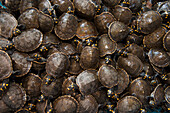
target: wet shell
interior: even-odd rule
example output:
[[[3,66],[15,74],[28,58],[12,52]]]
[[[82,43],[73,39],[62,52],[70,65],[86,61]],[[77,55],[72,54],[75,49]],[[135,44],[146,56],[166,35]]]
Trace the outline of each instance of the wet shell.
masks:
[[[140,59],[136,56],[131,54],[130,54],[126,57],[122,57],[121,55],[118,59],[117,64],[119,68],[123,68],[127,73],[134,77],[137,77],[139,74],[143,69],[143,64]]]
[[[138,113],[139,112],[142,105],[141,104],[141,103],[136,97],[132,96],[127,96],[123,98],[119,101],[118,101],[117,105],[117,109],[119,113]]]
[[[145,73],[146,71],[148,75],[152,76],[154,73],[152,65],[148,62],[144,62],[143,64],[144,64],[143,70]]]
[[[114,40],[112,41],[107,34],[104,34],[100,36],[99,39],[101,40],[98,41],[98,45],[100,56],[101,57],[102,57],[108,54],[112,54],[116,51],[117,45],[117,44]]]
[[[106,60],[104,56],[103,58],[100,57],[99,63],[98,67],[100,67],[104,64],[106,64]],[[114,60],[112,60],[110,65],[113,65],[111,66],[116,67],[116,61]]]
[[[62,96],[56,99],[53,103],[54,109],[54,113],[78,113],[79,109],[79,105],[77,101],[72,97],[68,95],[63,95],[65,96]]]
[[[135,94],[136,97],[145,105],[146,105],[148,101],[147,100],[147,96],[150,96],[151,92],[151,87],[148,81],[144,80],[140,77],[135,79],[131,82],[131,83],[129,87],[129,93],[131,94]]]
[[[149,50],[148,56],[151,63],[152,63],[156,66],[161,67],[165,67],[169,65],[170,63],[170,57],[165,51],[160,49],[155,49],[153,48]]]
[[[77,19],[74,15],[67,13],[65,13],[60,16],[58,21],[59,21],[57,25],[56,24],[54,31],[55,29],[55,34],[62,40],[69,40],[73,38],[75,36],[77,29],[78,24]]]
[[[22,82],[23,85],[21,86],[23,86],[27,93],[31,98],[39,96],[41,92],[40,91],[41,82],[42,82],[41,78],[39,76],[32,73],[30,73],[30,75],[29,73],[27,77],[23,79],[23,84]]]
[[[117,85],[118,83],[118,76],[119,76],[117,71],[113,66],[109,65],[105,65],[107,64],[103,65],[99,68],[98,74],[98,78],[102,85],[108,88],[112,88],[112,87]]]
[[[12,109],[7,106],[3,101],[4,100],[0,100],[0,109],[1,113],[11,113],[12,111]]]
[[[24,31],[18,36],[13,38],[13,40],[15,47],[18,51],[26,52],[30,52],[38,48],[42,42],[43,38],[43,35],[39,30],[35,29],[30,29],[25,31]]]
[[[13,71],[11,58],[9,56],[5,51],[0,50],[0,63],[1,61],[0,66],[0,80],[2,80],[6,78],[9,78]]]
[[[36,105],[36,109],[38,113],[45,113],[45,111],[46,101],[42,102],[37,102]]]
[[[83,49],[80,56],[80,66],[84,69],[96,69],[98,67],[99,59],[99,52],[98,48],[94,47],[87,46],[84,48]]]
[[[89,21],[83,20],[78,24],[76,35],[79,39],[88,39],[86,38],[97,36],[98,34],[97,30],[93,23]]]
[[[70,74],[77,74],[81,73],[83,69],[81,67],[79,62],[74,59],[70,59],[70,65],[69,70],[68,70]]]
[[[158,15],[160,14],[154,11],[148,11],[144,13],[138,18],[138,21],[137,19],[138,25],[137,23],[139,30],[140,28],[142,32],[146,34],[150,34],[151,33],[161,26],[162,22],[162,19],[160,15]]]
[[[45,10],[43,9],[48,9],[52,7],[50,1],[48,0],[39,0],[38,9],[41,11]]]
[[[130,2],[129,7],[133,13],[135,13],[139,11],[140,10],[141,10],[143,0],[128,0],[129,4]]]
[[[27,74],[30,70],[32,66],[32,62],[28,61],[27,62],[27,58],[31,58],[30,57],[28,54],[15,51],[11,56],[12,62],[13,60],[13,65],[14,71],[19,71],[17,70],[21,71],[19,75],[14,75],[17,77],[21,77]]]
[[[165,95],[165,99],[170,105],[170,86],[169,86],[164,90]]]
[[[38,17],[39,13],[38,9],[34,8],[29,8],[23,12],[19,17],[18,19],[18,23],[21,24],[25,25],[26,29],[34,28],[38,28],[39,26],[39,21],[38,23],[39,15]]]
[[[60,42],[59,38],[55,35],[51,33],[47,33],[43,35],[43,39],[42,44],[55,44],[56,45],[60,43]]]
[[[94,22],[96,26],[96,27],[99,31],[101,33],[107,33],[108,31],[107,24],[109,24],[114,21],[115,21],[115,19],[113,15],[109,12],[104,12],[99,15],[96,15],[94,18]]]
[[[71,44],[69,43],[62,43],[59,48],[59,51],[62,52],[67,55],[72,55],[76,53],[75,47]]]
[[[103,2],[106,6],[113,7],[119,4],[121,0],[102,0]]]
[[[170,31],[168,32],[167,32],[163,39],[163,44],[164,48],[168,51],[170,51]]]
[[[97,71],[95,70],[86,70],[84,71],[78,75],[76,79],[76,83],[79,87],[80,92],[86,95],[91,94],[97,91],[99,86],[99,82],[97,76]]]
[[[56,78],[62,77],[63,75],[69,67],[70,63],[68,58],[65,54],[60,52],[57,52],[52,54],[48,57],[46,65],[46,70],[47,74],[52,76]]]
[[[19,9],[19,5],[21,0],[8,0],[7,3],[6,1],[4,5],[10,9],[11,11],[15,11]]]
[[[143,37],[142,39],[143,36],[141,36],[141,37],[134,34],[130,35],[128,35],[127,39],[126,37],[126,41],[129,41],[136,44],[140,45],[142,42]]]
[[[93,93],[92,94],[94,98],[95,98],[98,103],[98,104],[102,104],[105,103],[105,102],[108,98],[107,94],[105,89],[102,89],[97,91]]]
[[[1,12],[0,15],[0,35],[6,38],[11,38],[13,33],[12,33],[15,27],[16,28],[17,27],[18,23],[15,17],[12,15],[6,12]]]
[[[24,89],[24,87],[23,89],[20,85],[13,83],[9,85],[9,88],[7,92],[2,98],[2,99],[6,105],[13,109],[18,109],[22,107],[23,107],[26,102],[26,93]]]
[[[112,22],[109,26],[109,30],[108,31],[109,37],[113,40],[117,42],[117,41],[121,41],[128,35],[129,31],[128,27],[126,27],[128,26],[123,23],[118,21],[116,21]]]
[[[21,0],[19,7],[20,11],[20,13],[23,13],[26,9],[30,8],[39,6],[38,5],[38,0]]]

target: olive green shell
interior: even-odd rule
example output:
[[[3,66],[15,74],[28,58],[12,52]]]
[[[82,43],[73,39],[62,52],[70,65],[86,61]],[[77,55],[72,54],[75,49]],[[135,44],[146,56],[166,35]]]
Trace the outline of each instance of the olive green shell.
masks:
[[[38,1],[40,0],[21,0],[19,7],[20,11],[20,13],[23,13],[26,9],[34,7],[37,7],[38,5]]]
[[[165,95],[165,99],[170,105],[170,86],[169,86],[164,90]]]
[[[36,49],[41,45],[43,38],[43,34],[37,29],[33,29],[35,28],[24,31],[18,36],[13,38],[13,40],[15,47],[18,51],[25,52],[30,52]]]
[[[0,36],[2,36],[6,38],[11,38],[13,35],[13,30],[17,27],[18,23],[15,17],[12,15],[6,12],[1,12],[0,15]]]
[[[68,43],[61,43],[60,48],[59,46],[59,51],[62,52],[67,55],[72,55],[76,53],[76,49],[75,48],[72,44]]]
[[[0,63],[1,61],[0,66],[0,80],[2,80],[8,78],[9,78],[13,71],[12,62],[12,61],[9,55],[4,51],[0,50]]]
[[[164,37],[163,40],[163,44],[164,48],[168,51],[170,51],[170,31],[168,31]]]
[[[106,6],[113,7],[119,4],[121,0],[102,0],[103,2]]]

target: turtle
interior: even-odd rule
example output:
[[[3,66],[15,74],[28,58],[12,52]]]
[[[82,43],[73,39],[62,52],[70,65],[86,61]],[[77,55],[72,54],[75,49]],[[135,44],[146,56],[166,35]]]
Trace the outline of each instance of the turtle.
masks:
[[[38,7],[39,10],[42,11],[45,9],[48,9],[52,7],[50,0],[39,0]]]
[[[4,94],[5,94],[9,86],[9,78],[6,79],[5,79],[1,82],[0,83],[0,100],[3,95]]]
[[[6,113],[14,111],[4,103],[3,100],[0,100],[0,109],[1,113]]]
[[[76,50],[74,46],[72,44],[68,43],[61,43],[59,47],[59,51],[62,52],[68,56],[70,56],[76,54]]]
[[[35,107],[37,112],[40,113],[45,113],[46,100],[42,102],[37,102]]]
[[[3,5],[4,5],[12,11],[16,11],[19,10],[19,5],[21,1],[22,0],[2,0]]]
[[[113,7],[119,4],[121,0],[102,0],[103,2],[106,6]]]
[[[19,7],[20,11],[20,13],[23,13],[26,9],[34,7],[37,8],[38,6],[39,1],[37,0],[21,0]]]
[[[142,7],[143,0],[128,0],[129,4],[128,8],[129,6],[129,9],[133,12],[131,13],[136,13],[140,11]]]
[[[165,90],[164,89],[165,96],[165,100],[168,102],[166,103],[170,103],[170,96],[169,98],[170,92],[170,86],[167,86]]]
[[[12,54],[14,49],[14,45],[13,42],[5,38],[0,38],[0,50],[2,50],[6,52],[10,55]]]
[[[170,51],[170,31],[168,31],[163,38],[163,47],[168,51]]]

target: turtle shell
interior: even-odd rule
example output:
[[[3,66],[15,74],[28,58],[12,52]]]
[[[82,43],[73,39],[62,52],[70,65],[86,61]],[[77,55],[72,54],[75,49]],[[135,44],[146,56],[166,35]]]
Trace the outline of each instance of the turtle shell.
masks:
[[[132,16],[132,12],[129,8],[120,6],[121,5],[119,5],[115,6],[115,7],[112,12],[112,13],[117,20],[117,21],[121,22],[125,24],[129,24],[131,20]]]
[[[170,51],[170,31],[168,31],[164,37],[163,40],[163,44],[164,48],[168,51]]]
[[[51,33],[46,33],[43,35],[43,39],[42,44],[55,44],[56,45],[60,43],[60,42],[59,38],[55,35]]]
[[[162,67],[167,67],[170,63],[170,57],[164,50],[160,49],[156,49],[152,48],[151,50],[150,48],[148,55],[150,62],[154,64],[155,66]]]
[[[8,0],[7,3],[6,1],[4,5],[10,9],[11,11],[15,11],[19,9],[19,5],[21,0]]]
[[[42,102],[37,102],[35,107],[36,107],[37,112],[40,113],[45,113],[46,101]]]
[[[38,8],[41,12],[42,11],[45,9],[47,9],[52,8],[51,3],[49,0],[39,0]]]
[[[139,11],[140,9],[141,11],[142,5],[143,0],[128,0],[129,4],[129,7],[133,13],[135,13]]]
[[[129,31],[128,27],[126,27],[128,26],[123,23],[118,21],[113,21],[115,22],[112,22],[109,26],[108,34],[111,39],[117,42],[117,41],[121,41],[128,35]]]
[[[60,78],[56,79],[50,84],[49,85],[45,84],[45,80],[46,76],[48,76],[47,74],[43,79],[43,81],[41,85],[41,92],[45,95],[43,96],[48,96],[46,97],[51,96],[54,98],[58,97],[61,93],[62,89],[63,78]]]
[[[67,55],[72,55],[76,53],[76,49],[75,48],[72,44],[68,43],[61,43],[60,48],[59,46],[59,51],[62,52]]]
[[[85,96],[85,97],[82,101],[79,96],[79,99],[78,97],[79,107],[79,113],[97,113],[98,109],[98,104],[95,98],[91,95],[89,95]]]
[[[127,39],[126,37],[126,42],[129,41],[132,43],[134,43],[139,45],[143,42],[142,41],[143,38],[134,34],[130,34],[132,35],[128,35]]]
[[[169,80],[167,80],[163,82],[169,85],[170,85],[170,72],[166,74],[166,75],[168,79]]]
[[[53,103],[54,109],[54,113],[78,113],[79,109],[79,105],[76,99],[68,95],[63,95],[65,96],[62,96],[56,99]]]
[[[21,0],[19,7],[20,11],[20,13],[23,13],[26,9],[34,7],[37,7],[38,5],[39,0]]]
[[[170,86],[169,86],[164,90],[165,95],[165,99],[170,105]]]
[[[1,113],[11,113],[12,111],[12,109],[7,106],[3,101],[4,100],[0,100],[0,109]]]
[[[41,78],[39,76],[32,73],[28,73],[30,74],[28,76],[24,78],[22,84],[24,85],[22,85],[26,91],[27,93],[31,98],[39,96],[41,92],[40,91],[41,82],[42,82]]]
[[[148,11],[146,12],[141,15],[140,16],[137,21],[138,22],[137,25],[140,30],[141,28],[141,32],[143,32],[145,34],[149,34],[153,32],[162,25],[162,19],[158,12],[152,11]]]
[[[118,83],[116,89],[115,89],[112,91],[116,94],[120,94],[128,87],[130,80],[129,81],[129,76],[125,70],[120,68],[117,69],[118,75],[118,82],[117,80]]]
[[[18,109],[22,107],[23,107],[26,102],[26,93],[24,89],[24,87],[23,89],[20,85],[13,83],[9,85],[9,88],[7,92],[2,98],[2,99],[6,105],[13,109]]]
[[[108,97],[105,89],[102,89],[97,91],[91,94],[93,95],[93,96],[96,100],[98,104],[102,104],[106,102],[107,99],[108,101]]]
[[[136,56],[131,54],[130,55],[129,53],[127,57],[122,57],[121,55],[118,59],[117,64],[119,68],[123,68],[127,73],[134,77],[137,77],[143,69],[143,64],[140,59]]]
[[[4,38],[0,38],[0,46],[1,48],[6,47],[6,45],[10,43],[10,41],[9,40]]]
[[[25,25],[26,29],[34,28],[38,28],[39,26],[39,13],[38,9],[34,8],[30,8],[26,9],[23,13],[22,12],[18,19],[18,23],[21,24]]]
[[[79,39],[88,39],[86,38],[97,36],[98,34],[97,30],[93,23],[89,21],[83,20],[78,24],[76,35]]]
[[[116,51],[117,45],[117,44],[114,40],[112,41],[107,34],[104,34],[99,37],[100,40],[98,42],[98,47],[100,55],[100,57],[102,57],[108,54],[112,54]]]
[[[18,110],[14,113],[31,113],[28,109],[24,109],[22,108]]]
[[[75,36],[78,24],[77,19],[74,15],[67,13],[62,14],[59,18],[58,23],[57,25],[56,25],[54,30],[56,35],[62,40],[69,40],[73,38]]]
[[[105,57],[100,57],[99,63],[98,67],[100,67],[105,64],[106,64],[106,60]],[[112,60],[110,64],[111,65],[114,67],[116,67],[116,61],[114,60]]]
[[[153,68],[151,64],[147,62],[142,63],[144,64],[143,69],[144,72],[148,72],[146,73],[151,76],[154,74]]]
[[[69,70],[68,70],[70,74],[76,74],[76,75],[82,72],[83,69],[81,67],[79,62],[74,59],[70,59],[70,65]]]
[[[47,33],[52,31],[54,27],[54,22],[51,16],[48,15],[43,13],[43,12],[40,11],[39,16],[39,25],[40,29],[43,33]]]
[[[162,48],[162,43],[163,45],[162,39],[163,41],[163,37],[165,34],[165,29],[162,27],[160,27],[153,32],[152,33],[145,36],[144,35],[143,43],[146,47],[150,49],[151,48]]]
[[[17,70],[21,71],[20,74],[17,75],[15,74],[16,77],[21,77],[27,74],[30,70],[32,66],[32,62],[28,61],[27,62],[27,58],[31,58],[30,57],[28,54],[19,52],[18,51],[14,51],[14,52],[11,56],[12,62],[13,60],[13,65],[14,71],[18,71]]]
[[[117,71],[113,66],[104,64],[105,65],[102,65],[99,69],[98,74],[98,78],[102,85],[108,88],[112,88],[112,87],[117,85],[118,83],[118,76],[119,76]]]
[[[52,54],[48,57],[46,65],[46,70],[47,74],[52,76],[56,78],[62,77],[63,75],[66,71],[70,65],[69,59],[68,58],[64,53],[60,52],[57,52]]]
[[[131,94],[135,94],[138,99],[145,105],[146,105],[148,101],[147,100],[147,96],[150,96],[151,92],[151,87],[148,81],[144,80],[140,77],[135,79],[131,82],[131,83],[129,87],[129,93]]]
[[[113,7],[119,4],[121,0],[102,0],[103,2],[106,6]]]
[[[26,52],[30,52],[36,49],[41,45],[43,38],[43,34],[37,29],[33,29],[35,28],[24,31],[18,36],[13,38],[13,40],[15,47],[18,51]]]
[[[91,94],[97,91],[99,86],[99,82],[97,76],[97,71],[95,70],[86,70],[82,72],[77,76],[76,81],[76,83],[79,87],[80,92],[86,95]]]
[[[99,51],[97,47],[86,46],[84,49],[83,47],[83,49],[80,56],[80,66],[84,69],[96,69],[98,67],[99,59]]]
[[[107,33],[108,31],[107,24],[109,24],[114,21],[115,21],[115,19],[113,15],[109,12],[104,12],[99,15],[96,15],[94,18],[94,22],[96,26],[97,30],[98,28],[99,33]]]
[[[12,15],[6,12],[1,12],[0,15],[0,35],[6,38],[11,38],[13,34],[13,30],[17,27],[18,23],[15,17]]]
[[[142,105],[141,103],[136,97],[132,96],[125,96],[125,97],[118,101],[117,105],[117,109],[119,113],[138,113],[139,112]]]
[[[164,99],[165,94],[164,93],[164,89],[162,85],[160,84],[159,83],[151,94],[151,97],[153,97],[155,104],[158,105],[162,103]]]
[[[9,55],[4,51],[0,50],[0,63],[1,61],[0,66],[0,80],[2,80],[8,78],[9,78],[13,71],[12,65],[12,61]]]

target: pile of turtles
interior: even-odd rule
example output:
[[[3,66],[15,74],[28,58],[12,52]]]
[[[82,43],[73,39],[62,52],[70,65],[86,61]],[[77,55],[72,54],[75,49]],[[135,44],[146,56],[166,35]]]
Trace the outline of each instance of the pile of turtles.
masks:
[[[0,15],[0,113],[135,113],[160,112],[165,113],[170,111],[170,20],[170,0],[0,0],[1,4]]]

